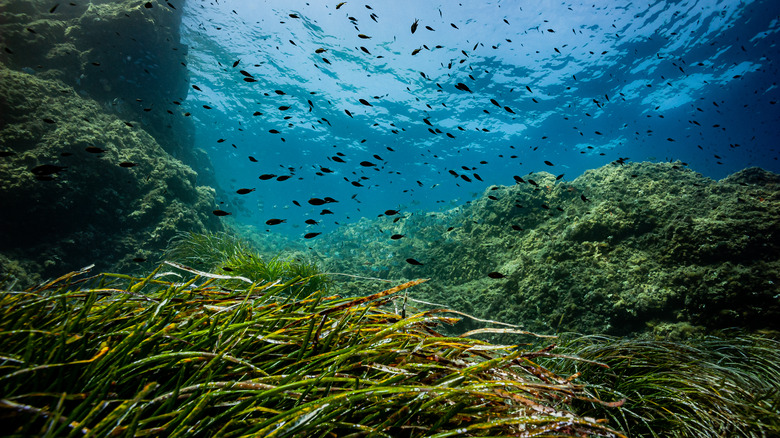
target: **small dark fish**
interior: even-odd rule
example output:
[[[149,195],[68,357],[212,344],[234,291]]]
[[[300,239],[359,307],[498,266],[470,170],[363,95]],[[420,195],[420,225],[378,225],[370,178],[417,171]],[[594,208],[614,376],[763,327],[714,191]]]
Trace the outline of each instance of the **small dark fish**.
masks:
[[[453,28],[458,29],[459,29],[454,23],[450,23]]]
[[[528,179],[528,183],[529,183],[534,186],[537,186],[538,188],[538,183],[537,183],[533,180],[532,179]]]
[[[371,37],[364,34],[358,34],[358,37],[362,39],[370,39]]]
[[[343,5],[347,3],[348,2],[341,2],[336,5],[336,9],[338,9],[342,7]]]
[[[47,176],[58,173],[68,168],[64,166],[60,166],[49,164],[44,164],[31,169],[32,173],[37,176]]]
[[[377,165],[375,164],[367,161],[364,161],[360,162],[360,165],[366,167],[372,167]]]
[[[213,211],[213,214],[217,216],[226,216],[232,214],[225,211],[217,209]]]
[[[470,93],[472,93],[472,92],[469,88],[469,87],[462,83],[459,83],[455,85],[455,88],[459,90],[466,91]]]
[[[102,153],[106,152],[106,150],[95,146],[89,146],[85,148],[85,152],[86,151],[90,153]]]
[[[192,85],[192,88],[198,91],[203,91],[196,85]]]
[[[234,62],[232,65],[233,68],[237,67],[240,62],[240,59],[235,61]]]
[[[496,100],[491,98],[490,100],[491,102],[492,103],[500,108],[501,106]]]
[[[359,101],[362,104],[368,106],[372,106],[368,101],[362,98],[360,98]]]
[[[284,219],[270,219],[265,222],[265,223],[270,226],[277,225],[286,222],[286,220]]]
[[[311,198],[308,202],[309,204],[317,206],[327,203],[328,202],[323,199],[317,198]]]
[[[393,234],[390,238],[393,240],[397,240],[402,238],[406,236],[405,235],[399,234]]]
[[[293,199],[292,203],[297,206],[300,207],[301,207],[300,203],[298,201],[294,200]]]
[[[308,219],[304,222],[307,224],[312,225],[316,225],[318,222],[316,220],[312,219]]]
[[[330,158],[334,161],[342,163],[347,163],[344,160],[337,156],[333,156],[335,157]]]
[[[556,179],[557,180],[559,180],[563,178],[565,174],[561,174],[557,176]]]
[[[284,181],[291,178],[293,176],[289,175],[283,175],[276,178],[277,181]]]
[[[275,134],[279,134],[281,132],[275,129],[271,129],[270,128],[269,133]]]
[[[333,212],[327,209],[323,209],[320,213],[320,215],[334,214]]]
[[[337,203],[338,201],[331,197],[326,197],[322,199],[327,203]]]
[[[42,121],[46,122],[44,123],[52,124],[56,123],[55,120],[54,120],[50,118],[43,118]]]
[[[305,240],[306,239],[310,239],[315,237],[323,233],[319,232],[312,232],[304,235]]]
[[[59,3],[56,3],[51,9],[50,7],[49,13],[54,13],[57,8],[59,5]]]
[[[300,16],[296,14],[292,13],[291,14],[290,12],[289,17],[294,18],[300,18]]]
[[[137,258],[133,258],[132,261],[137,263],[141,263],[147,260],[145,259],[147,258],[139,257],[135,257]]]
[[[483,182],[483,180],[478,174],[474,173],[473,175],[475,179],[476,179]]]
[[[237,189],[236,193],[242,195],[250,193],[255,190],[254,188],[250,189],[246,188],[243,188],[238,190]]]
[[[346,114],[350,117],[353,117],[350,111],[345,109],[346,110],[344,110]]]
[[[580,195],[582,201],[585,202],[590,202],[590,199],[588,198],[583,194],[581,194],[581,197]]]
[[[153,5],[151,2],[146,2],[144,5],[145,8],[150,9],[154,6]]]
[[[549,161],[545,160],[544,163],[549,166],[554,166],[554,164]]]
[[[252,156],[250,156],[248,157],[251,162],[257,162],[259,161]]]
[[[277,108],[281,111],[285,111],[291,108],[289,107],[291,106],[281,106]]]
[[[285,95],[286,93],[281,90],[275,90],[275,93],[279,95]]]
[[[406,262],[412,265],[416,265],[421,266],[424,264],[413,258],[408,258],[407,257]]]
[[[411,26],[411,33],[413,34],[416,32],[418,25],[419,20],[417,19],[416,18],[414,22]]]
[[[549,206],[545,204],[541,204],[541,208],[548,210],[549,210],[550,207]]]
[[[277,176],[274,174],[262,174],[264,175],[260,175],[259,178],[261,180],[269,180]]]
[[[511,228],[516,231],[523,231],[523,228],[517,225],[512,225]]]
[[[389,216],[398,214],[400,212],[397,210],[386,210],[384,213],[384,214]]]
[[[505,278],[505,275],[502,274],[494,271],[494,272],[487,273],[488,277],[495,279]]]
[[[525,180],[522,178],[518,176],[513,176],[513,177],[517,183],[525,183]]]

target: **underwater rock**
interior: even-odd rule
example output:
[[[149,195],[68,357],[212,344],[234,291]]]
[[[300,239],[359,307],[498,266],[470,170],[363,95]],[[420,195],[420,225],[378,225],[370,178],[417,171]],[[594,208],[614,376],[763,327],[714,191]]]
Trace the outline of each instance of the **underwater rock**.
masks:
[[[0,240],[0,250],[4,255],[0,272],[11,273],[6,260],[17,259],[16,272],[21,265],[32,275],[54,276],[95,263],[98,269],[130,270],[139,264],[131,260],[148,258],[165,247],[169,239],[180,231],[220,230],[220,221],[210,213],[216,203],[214,189],[200,185],[193,170],[164,151],[154,138],[130,120],[123,120],[105,112],[98,102],[78,95],[74,89],[56,80],[44,80],[30,74],[0,68],[0,144],[6,153],[0,160],[0,227],[3,231]]]
[[[426,277],[434,279],[418,288],[416,298],[444,304],[485,318],[523,325],[531,331],[548,333],[566,331],[622,335],[650,331],[683,335],[731,327],[780,330],[780,287],[780,176],[760,169],[746,169],[717,182],[689,170],[681,163],[627,163],[590,170],[571,182],[558,181],[545,171],[521,178],[526,182],[507,187],[491,187],[470,204],[440,213],[412,213],[396,223],[389,218],[363,221],[320,237],[312,246],[327,257],[328,270],[397,280]],[[403,260],[411,256],[425,264],[411,267]],[[394,233],[406,235],[401,241],[388,239]]]
[[[4,22],[0,26],[0,44],[4,49],[0,54],[0,63],[13,70],[28,72],[45,79],[57,79],[76,90],[78,94],[95,100],[106,110],[125,120],[133,120],[156,139],[164,149],[198,171],[203,179],[214,182],[208,166],[198,167],[203,159],[193,154],[193,121],[184,116],[176,103],[186,99],[189,87],[189,77],[186,65],[187,46],[180,43],[179,30],[183,8],[175,8],[165,1],[153,0],[147,8],[144,2],[121,0],[95,0],[88,2],[64,2],[53,9],[53,2],[22,0],[6,0],[2,2]]]

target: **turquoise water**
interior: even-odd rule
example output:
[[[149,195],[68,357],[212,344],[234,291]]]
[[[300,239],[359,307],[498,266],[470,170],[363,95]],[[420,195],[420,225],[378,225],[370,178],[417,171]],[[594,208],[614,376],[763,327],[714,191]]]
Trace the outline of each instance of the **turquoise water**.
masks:
[[[512,1],[448,2],[409,1],[391,2],[308,2],[295,1],[187,2],[182,29],[182,42],[189,46],[188,66],[192,86],[183,105],[197,123],[196,145],[209,153],[221,187],[220,208],[237,220],[272,232],[299,236],[382,214],[387,210],[435,210],[463,204],[492,184],[514,185],[514,177],[545,170],[569,181],[586,170],[617,161],[684,161],[695,171],[717,179],[751,165],[778,172],[777,39],[780,5],[777,1],[530,2]],[[306,201],[327,196],[339,201],[313,206]],[[255,191],[236,194],[242,188]]]

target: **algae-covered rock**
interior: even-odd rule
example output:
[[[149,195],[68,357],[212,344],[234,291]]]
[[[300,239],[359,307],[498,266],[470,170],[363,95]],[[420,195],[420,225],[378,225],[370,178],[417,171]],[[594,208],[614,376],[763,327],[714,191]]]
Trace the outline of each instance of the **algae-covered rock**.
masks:
[[[180,230],[202,231],[219,229],[220,223],[212,214],[215,193],[213,189],[198,184],[193,170],[165,152],[152,136],[137,126],[135,120],[123,120],[105,112],[96,101],[77,95],[74,89],[56,80],[43,80],[32,75],[0,68],[0,163],[0,227],[3,231],[0,241],[0,251],[32,272],[46,276],[56,275],[94,263],[101,269],[128,269],[133,259],[146,259],[162,248]],[[8,269],[9,263],[3,262],[2,271],[17,276]]]
[[[758,169],[747,169],[717,182],[693,172],[680,163],[619,163],[588,171],[572,182],[556,181],[554,176],[543,172],[519,178],[514,186],[489,188],[471,204],[441,213],[407,213],[400,222],[387,218],[355,224],[317,242],[316,249],[329,256],[330,269],[392,279],[430,277],[434,280],[420,287],[425,299],[475,313],[480,317],[522,324],[536,332],[572,331],[623,334],[654,330],[659,334],[686,335],[733,326],[760,329],[780,329],[780,278],[780,176]],[[394,233],[405,235],[397,242],[388,238]],[[404,259],[413,258],[423,265],[410,265]]]
[[[100,104],[104,110],[125,119],[129,119],[154,137],[163,149],[197,170],[209,185],[214,179],[206,169],[211,166],[198,167],[200,161],[192,151],[194,126],[191,120],[183,115],[177,104],[188,96],[189,78],[186,65],[187,46],[181,44],[179,31],[182,9],[166,1],[94,0],[87,2],[52,2],[40,0],[2,0],[0,8],[3,12],[3,21],[0,25],[0,63],[13,70],[34,74],[43,79],[56,79]]]

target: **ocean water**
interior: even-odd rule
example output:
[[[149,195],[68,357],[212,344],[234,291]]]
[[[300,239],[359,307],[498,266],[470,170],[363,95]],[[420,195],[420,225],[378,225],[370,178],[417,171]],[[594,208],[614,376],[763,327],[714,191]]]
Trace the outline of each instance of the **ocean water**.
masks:
[[[304,232],[323,231],[392,209],[435,211],[466,203],[489,186],[514,184],[513,176],[546,171],[568,181],[588,170],[616,161],[679,161],[715,180],[752,165],[778,172],[778,34],[780,27],[780,3],[774,0],[742,1],[731,0],[620,2],[599,0],[586,2],[518,1],[444,2],[396,1],[391,2],[215,1],[190,0],[185,6],[181,41],[189,47],[188,66],[192,88],[183,105],[197,124],[196,145],[209,153],[221,188],[220,207],[238,221],[271,232],[300,237]],[[327,196],[337,201],[315,206],[306,201]],[[254,190],[242,195],[235,192],[241,188]]]

